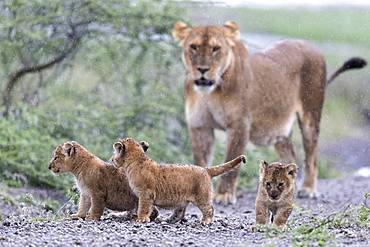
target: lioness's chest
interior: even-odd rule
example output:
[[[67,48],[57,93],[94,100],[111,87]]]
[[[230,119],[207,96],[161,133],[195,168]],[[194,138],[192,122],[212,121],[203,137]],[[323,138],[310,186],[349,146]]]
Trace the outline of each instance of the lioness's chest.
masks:
[[[186,99],[186,107],[185,111],[188,125],[194,128],[204,127],[215,128],[225,130],[226,128],[227,113],[224,107],[218,98],[214,98],[210,95],[203,95],[199,94],[189,99]]]

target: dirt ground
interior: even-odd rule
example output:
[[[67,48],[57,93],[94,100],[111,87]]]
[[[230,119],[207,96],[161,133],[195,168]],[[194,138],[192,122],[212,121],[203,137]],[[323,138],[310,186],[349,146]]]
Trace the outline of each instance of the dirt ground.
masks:
[[[315,200],[297,199],[295,208],[289,220],[289,229],[284,233],[278,233],[272,230],[260,233],[253,233],[250,228],[254,223],[255,213],[254,206],[255,192],[249,191],[241,191],[237,204],[226,207],[216,204],[214,222],[209,226],[201,226],[199,222],[201,215],[197,208],[190,206],[187,212],[185,221],[174,224],[168,224],[160,221],[144,224],[139,224],[122,217],[117,217],[108,213],[101,222],[75,221],[63,219],[55,219],[52,213],[46,213],[37,206],[24,204],[16,205],[6,208],[4,201],[0,202],[3,216],[3,221],[0,227],[0,246],[262,246],[286,246],[290,245],[301,246],[318,246],[323,244],[327,246],[370,246],[370,229],[356,224],[356,218],[351,218],[350,213],[358,205],[364,202],[363,197],[366,192],[370,192],[370,182],[368,178],[352,177],[342,179],[328,180],[319,180],[318,189],[322,194]],[[58,195],[51,191],[33,191],[41,197],[53,196],[58,199]],[[331,226],[324,228],[319,226],[332,217],[337,217],[328,222]],[[306,227],[315,229],[312,234],[302,234],[302,228],[305,232]],[[167,217],[171,211],[161,211],[161,217]],[[346,223],[333,221],[348,218]],[[26,190],[20,190],[17,194],[21,196]],[[339,215],[329,216],[334,213],[339,213]]]

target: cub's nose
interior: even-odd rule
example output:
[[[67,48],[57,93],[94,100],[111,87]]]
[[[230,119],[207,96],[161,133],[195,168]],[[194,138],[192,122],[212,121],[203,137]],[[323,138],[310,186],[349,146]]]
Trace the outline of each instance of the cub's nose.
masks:
[[[50,171],[52,167],[51,166],[51,162],[48,166],[48,168]]]
[[[277,191],[272,191],[270,195],[272,199],[277,199],[278,197],[279,196]]]
[[[209,68],[207,67],[198,67],[197,70],[202,74],[207,73],[205,72],[209,71]]]

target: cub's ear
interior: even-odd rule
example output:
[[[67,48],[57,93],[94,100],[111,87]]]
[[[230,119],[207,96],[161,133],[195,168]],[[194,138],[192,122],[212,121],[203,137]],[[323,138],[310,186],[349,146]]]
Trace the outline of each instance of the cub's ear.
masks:
[[[141,141],[140,144],[142,147],[145,153],[147,151],[149,147],[149,143],[145,141]]]
[[[174,28],[172,32],[172,37],[173,35],[174,39],[180,43],[180,45],[183,45],[184,40],[186,39],[189,34],[191,30],[191,27],[190,27],[186,24],[183,22],[179,21],[175,23]]]
[[[237,22],[231,21],[227,21],[224,25],[224,27],[225,33],[228,39],[229,44],[232,46],[236,45],[235,44],[234,41],[236,41],[240,40],[240,31],[239,26],[235,23]]]
[[[113,146],[115,154],[119,155],[120,156],[124,153],[125,149],[124,143],[123,145],[121,142],[117,142],[113,144]]]
[[[260,163],[260,169],[261,169],[265,170],[268,166],[269,165],[265,160],[261,160]]]
[[[63,148],[64,153],[69,157],[71,157],[75,155],[76,151],[75,145],[74,147],[75,142],[71,141],[73,142],[68,142],[64,143],[62,148]]]
[[[298,171],[298,166],[296,164],[292,163],[291,163],[287,165],[287,171],[288,175],[293,176],[291,177],[296,178]]]

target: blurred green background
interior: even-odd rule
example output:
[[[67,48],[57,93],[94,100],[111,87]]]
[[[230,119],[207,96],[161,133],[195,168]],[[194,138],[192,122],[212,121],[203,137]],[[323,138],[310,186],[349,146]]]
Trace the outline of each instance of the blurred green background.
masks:
[[[301,38],[309,40],[319,47],[327,59],[329,74],[351,56],[361,56],[370,60],[370,10],[344,7],[312,9],[303,8],[273,9],[238,7],[233,8],[222,5],[169,1],[79,0],[55,1],[51,0],[9,1],[0,2],[0,86],[2,94],[0,111],[4,113],[0,120],[0,178],[2,183],[12,186],[38,186],[69,190],[73,181],[70,175],[53,176],[47,166],[53,150],[57,145],[69,140],[76,140],[102,159],[108,159],[112,151],[112,143],[119,137],[132,136],[150,143],[149,155],[157,161],[191,163],[192,157],[184,115],[183,81],[185,72],[180,59],[181,50],[174,42],[170,34],[175,21],[182,20],[192,24],[221,24],[230,19],[237,21],[241,28],[243,38],[252,50],[258,51],[274,41],[285,38]],[[319,165],[321,178],[337,177],[352,170],[348,163],[366,163],[356,145],[370,147],[369,125],[363,113],[370,108],[370,83],[369,68],[359,71],[350,71],[339,78],[328,88],[321,129]],[[257,179],[257,159],[265,159],[271,161],[277,158],[272,148],[250,148],[248,152],[249,164],[241,170],[240,187],[254,188]],[[6,91],[17,73],[25,68],[36,68],[53,60],[63,53],[68,53],[61,61],[46,69],[24,74]],[[215,163],[222,162],[225,149],[225,134],[217,132]],[[303,162],[301,138],[296,125],[294,138],[299,164]],[[340,154],[347,151],[346,147],[354,148],[354,160],[343,162]]]

